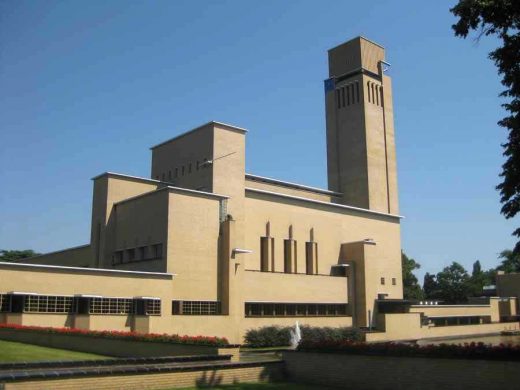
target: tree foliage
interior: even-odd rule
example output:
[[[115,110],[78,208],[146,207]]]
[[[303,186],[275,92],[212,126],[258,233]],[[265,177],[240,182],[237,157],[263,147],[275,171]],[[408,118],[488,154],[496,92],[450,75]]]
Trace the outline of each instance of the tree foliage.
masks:
[[[502,259],[501,264],[497,268],[497,270],[506,272],[504,273],[520,272],[520,254],[517,254],[511,250],[503,250],[499,255],[499,259]]]
[[[417,277],[413,273],[414,270],[420,269],[420,264],[413,259],[408,257],[403,251],[402,253],[402,264],[403,286],[403,293],[404,299],[420,300],[424,298],[424,295],[420,285],[419,285]]]
[[[30,250],[0,250],[0,261],[3,262],[13,262],[17,260],[36,256],[41,254],[34,252],[35,251],[28,249]]]
[[[446,303],[454,304],[455,303],[462,303],[467,301],[469,293],[469,280],[470,278],[467,272],[462,265],[454,261],[450,266],[446,267],[436,275],[436,282],[438,286],[438,298],[442,300]]]
[[[507,142],[502,145],[504,149],[505,162],[502,167],[502,182],[496,187],[500,191],[502,206],[501,212],[507,218],[513,218],[520,210],[520,33],[520,0],[459,0],[459,3],[450,10],[458,19],[457,23],[452,26],[456,36],[466,38],[471,30],[479,30],[478,40],[483,36],[495,36],[501,40],[502,45],[488,54],[489,58],[494,61],[502,78],[501,82],[506,88],[500,95],[508,100],[503,106],[509,115],[497,123],[509,131]],[[520,255],[520,241],[518,241],[513,251]],[[520,239],[520,227],[512,233]]]

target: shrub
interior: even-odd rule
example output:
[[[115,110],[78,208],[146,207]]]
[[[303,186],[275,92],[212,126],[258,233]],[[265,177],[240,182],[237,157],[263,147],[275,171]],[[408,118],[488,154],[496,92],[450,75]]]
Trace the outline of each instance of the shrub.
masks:
[[[166,343],[194,345],[219,346],[220,347],[229,345],[228,339],[224,338],[205,336],[193,336],[170,334],[164,334],[144,333],[120,331],[97,331],[72,328],[55,328],[49,327],[27,326],[12,324],[0,324],[0,329],[7,329],[45,333],[50,333],[72,335],[91,337],[99,337],[111,339],[116,339],[132,341],[140,341]]]
[[[253,329],[248,330],[245,336],[245,341],[248,346],[253,347],[266,347],[285,346],[289,346],[291,338],[290,333],[291,327],[269,326]]]
[[[253,347],[264,347],[287,346],[291,345],[291,331],[295,327],[267,326],[262,328],[248,330],[245,337],[246,345]],[[362,333],[358,329],[346,327],[335,328],[329,327],[313,327],[304,325],[300,327],[302,335],[302,342],[306,341],[314,343],[324,342],[347,341],[361,341],[363,337]]]

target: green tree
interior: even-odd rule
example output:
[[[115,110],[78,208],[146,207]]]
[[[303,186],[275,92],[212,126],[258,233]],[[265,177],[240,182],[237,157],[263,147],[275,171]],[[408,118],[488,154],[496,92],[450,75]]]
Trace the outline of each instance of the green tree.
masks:
[[[483,292],[483,287],[494,283],[493,273],[489,271],[483,271],[479,260],[474,262],[473,267],[472,273],[468,281],[468,296],[482,296]]]
[[[0,250],[0,261],[3,262],[12,262],[20,259],[27,258],[39,255],[41,254],[35,252],[32,250]]]
[[[498,259],[502,259],[501,264],[497,268],[497,270],[506,272],[504,273],[520,272],[520,254],[515,253],[511,250],[504,250],[499,254]]]
[[[403,288],[403,293],[404,299],[420,300],[423,299],[424,295],[416,277],[413,272],[413,271],[421,268],[420,264],[413,259],[408,257],[403,251],[402,253],[402,266]]]
[[[452,26],[456,36],[466,38],[472,30],[479,30],[477,40],[484,36],[497,36],[501,42],[501,46],[489,53],[489,58],[494,61],[502,78],[501,82],[505,86],[505,90],[499,95],[508,99],[506,103],[502,105],[508,113],[498,124],[508,130],[508,140],[503,145],[506,160],[502,167],[502,182],[496,187],[500,191],[502,206],[501,212],[507,218],[513,218],[520,210],[520,32],[520,0],[459,0],[458,4],[450,10],[458,19],[457,23]],[[513,251],[520,255],[520,241],[518,241]],[[516,237],[520,237],[520,227],[513,232]]]
[[[469,294],[469,280],[470,278],[467,272],[462,265],[454,261],[450,266],[446,267],[436,275],[436,281],[438,285],[438,298],[449,304],[460,303],[466,302]]]
[[[431,274],[427,272],[424,277],[423,282],[423,289],[424,295],[426,299],[437,299],[439,295],[439,290],[438,283],[437,283],[435,275]]]

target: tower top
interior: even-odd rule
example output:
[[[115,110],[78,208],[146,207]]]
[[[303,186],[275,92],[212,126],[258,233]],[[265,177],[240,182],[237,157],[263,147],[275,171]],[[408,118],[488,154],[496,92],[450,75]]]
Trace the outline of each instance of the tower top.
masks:
[[[364,70],[375,74],[379,74],[379,66],[380,62],[385,60],[385,49],[380,45],[361,36],[360,36],[334,47],[328,51],[329,63],[329,77],[338,77]]]

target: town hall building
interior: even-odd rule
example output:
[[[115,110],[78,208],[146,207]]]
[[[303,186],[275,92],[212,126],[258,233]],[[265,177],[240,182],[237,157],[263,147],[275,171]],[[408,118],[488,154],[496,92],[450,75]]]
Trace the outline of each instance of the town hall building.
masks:
[[[512,325],[504,320],[516,316],[516,298],[492,298],[477,304],[454,307],[404,301],[401,262],[400,225],[391,78],[386,74],[385,49],[361,36],[329,50],[329,72],[325,87],[328,190],[245,173],[245,146],[247,129],[213,121],[151,147],[151,169],[149,178],[107,172],[94,177],[90,241],[86,245],[23,260],[19,263],[0,263],[0,323],[81,328],[99,330],[112,329],[145,332],[222,336],[240,344],[247,329],[270,325],[294,325],[295,321],[314,326],[354,326],[368,329],[367,340],[415,338],[496,331]]]

